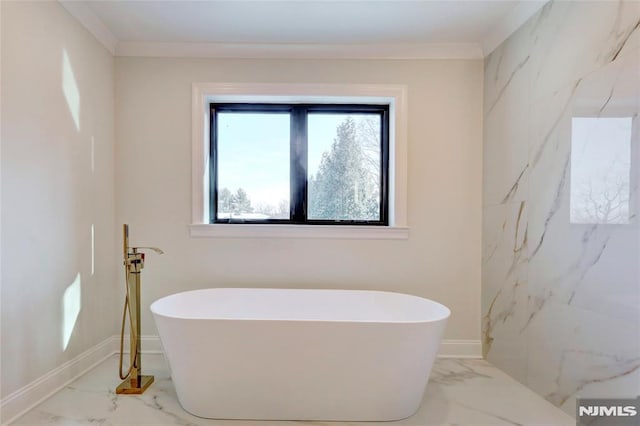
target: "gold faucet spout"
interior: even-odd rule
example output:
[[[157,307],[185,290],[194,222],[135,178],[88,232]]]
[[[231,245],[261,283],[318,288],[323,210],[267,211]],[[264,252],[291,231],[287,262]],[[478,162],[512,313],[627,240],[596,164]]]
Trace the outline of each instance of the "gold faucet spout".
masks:
[[[133,249],[140,250],[151,250],[160,255],[164,254],[164,251],[156,247],[133,247]]]

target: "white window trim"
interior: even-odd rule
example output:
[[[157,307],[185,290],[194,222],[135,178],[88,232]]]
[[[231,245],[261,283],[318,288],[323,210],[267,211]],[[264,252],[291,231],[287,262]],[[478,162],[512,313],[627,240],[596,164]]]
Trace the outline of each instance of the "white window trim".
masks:
[[[357,239],[407,239],[409,232],[407,221],[407,87],[403,85],[369,84],[365,85],[351,84],[225,83],[192,83],[192,223],[189,228],[191,237],[248,238],[318,238]],[[390,104],[389,173],[389,226],[301,225],[209,224],[209,106],[211,102],[353,103]]]

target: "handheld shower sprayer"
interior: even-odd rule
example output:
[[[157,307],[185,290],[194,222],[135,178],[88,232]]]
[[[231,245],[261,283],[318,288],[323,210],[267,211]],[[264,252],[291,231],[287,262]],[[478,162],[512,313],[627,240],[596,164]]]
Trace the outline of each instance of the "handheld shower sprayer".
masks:
[[[141,371],[141,341],[140,336],[141,332],[140,315],[140,275],[144,266],[145,256],[139,250],[151,250],[158,254],[163,254],[163,251],[155,247],[129,247],[129,229],[128,224],[123,224],[123,252],[125,271],[125,300],[124,304],[120,339],[119,372],[120,379],[124,380],[116,389],[116,394],[142,394],[154,381],[154,376],[142,376]],[[123,374],[124,336],[127,313],[129,317],[130,331],[130,364],[127,372]]]

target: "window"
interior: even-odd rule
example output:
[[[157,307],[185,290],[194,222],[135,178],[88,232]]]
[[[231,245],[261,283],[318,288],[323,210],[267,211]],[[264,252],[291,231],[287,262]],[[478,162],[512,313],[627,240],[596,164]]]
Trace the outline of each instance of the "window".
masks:
[[[210,223],[338,225],[389,225],[389,104],[350,104],[210,103],[210,142],[209,203]]]
[[[405,85],[387,84],[269,83],[228,83],[194,82],[192,86],[192,135],[191,222],[188,228],[191,237],[204,238],[277,238],[379,240],[408,238],[407,211],[408,89]],[[241,104],[298,106],[309,105],[345,107],[351,105],[386,107],[388,132],[387,149],[386,188],[380,190],[386,195],[386,206],[380,210],[386,214],[386,227],[370,222],[352,223],[324,220],[321,227],[313,223],[315,210],[311,209],[310,222],[294,222],[290,216],[279,219],[274,215],[271,220],[275,222],[260,222],[254,209],[254,220],[215,222],[217,202],[212,201],[216,191],[214,177],[213,153],[211,149],[212,123],[211,105],[237,105]],[[270,154],[288,151],[291,164],[291,111],[289,111],[289,142],[285,134],[284,148],[274,141]],[[293,202],[291,180],[291,166],[274,181],[284,181],[285,194],[287,182],[285,176],[289,176],[289,214]],[[282,192],[270,193],[265,191],[258,195],[274,206],[280,200]],[[314,137],[311,132],[308,137],[308,174],[313,168],[313,160]],[[307,117],[307,127],[313,129],[312,120],[322,115],[319,110]],[[287,130],[287,126],[273,125],[277,128]],[[228,188],[230,193],[237,192],[238,188]],[[273,116],[278,112],[272,112],[262,117]],[[224,189],[224,182],[219,182],[220,190]],[[333,111],[334,116],[345,112]],[[226,185],[233,186],[233,181],[227,181]],[[276,222],[278,220],[290,220],[291,222]],[[261,200],[255,199],[256,206]]]

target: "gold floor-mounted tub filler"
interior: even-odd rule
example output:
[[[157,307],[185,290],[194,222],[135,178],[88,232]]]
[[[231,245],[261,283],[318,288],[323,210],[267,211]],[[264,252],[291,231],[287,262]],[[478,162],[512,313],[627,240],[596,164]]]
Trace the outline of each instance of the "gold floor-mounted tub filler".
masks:
[[[119,377],[124,380],[116,389],[116,394],[141,394],[154,382],[154,377],[149,375],[142,375],[141,360],[141,350],[140,297],[140,275],[144,265],[145,255],[140,250],[151,250],[158,254],[163,254],[163,250],[153,247],[129,247],[129,229],[128,224],[123,224],[123,249],[125,272],[125,284],[126,288],[120,340]],[[130,331],[130,364],[127,372],[123,374],[123,352],[125,328],[127,313],[129,317]]]

